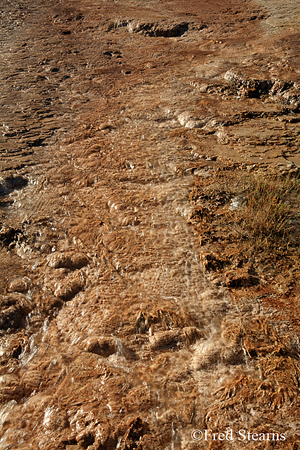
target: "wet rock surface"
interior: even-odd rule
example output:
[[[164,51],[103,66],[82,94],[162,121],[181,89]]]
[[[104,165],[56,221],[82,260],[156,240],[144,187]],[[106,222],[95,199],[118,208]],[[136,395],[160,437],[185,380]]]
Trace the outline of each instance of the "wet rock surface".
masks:
[[[60,1],[40,2],[3,0],[0,19],[1,85],[0,251],[1,261],[0,296],[0,357],[1,449],[108,449],[295,448],[299,445],[299,352],[298,223],[294,217],[292,243],[280,253],[251,261],[241,258],[235,214],[243,205],[244,195],[239,174],[278,173],[282,176],[299,176],[299,108],[300,103],[298,5],[288,8],[279,0],[268,2],[199,1],[139,2]],[[206,429],[219,434],[232,428],[235,440],[202,440],[191,431]],[[260,439],[237,439],[240,430],[256,434]]]
[[[79,269],[83,267],[88,265],[89,260],[87,256],[81,253],[77,252],[78,253],[72,252],[53,252],[48,258],[48,266],[54,268],[64,268],[72,270]]]

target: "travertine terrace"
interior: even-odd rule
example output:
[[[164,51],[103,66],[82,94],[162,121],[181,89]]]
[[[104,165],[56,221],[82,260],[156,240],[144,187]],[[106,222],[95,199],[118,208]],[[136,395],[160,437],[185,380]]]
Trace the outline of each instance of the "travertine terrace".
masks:
[[[259,272],[245,279],[239,274],[207,273],[208,258],[193,218],[201,200],[218,202],[237,173],[273,172],[298,177],[300,165],[299,146],[300,97],[299,48],[299,2],[231,0],[147,0],[48,0],[2,0],[0,13],[1,97],[0,249],[1,261],[0,294],[1,375],[0,450],[105,450],[284,449],[296,449],[300,447],[299,334],[297,275],[292,279],[294,261],[272,277]],[[226,171],[230,174],[220,194],[217,175]]]

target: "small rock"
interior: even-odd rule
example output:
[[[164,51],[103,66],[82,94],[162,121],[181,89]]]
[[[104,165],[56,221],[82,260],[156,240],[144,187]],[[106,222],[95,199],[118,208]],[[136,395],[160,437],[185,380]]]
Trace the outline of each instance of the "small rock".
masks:
[[[148,69],[146,68],[151,69],[157,67],[156,64],[153,63],[153,62],[149,62],[145,64],[145,68]]]
[[[186,327],[181,330],[175,331],[171,330],[158,332],[153,335],[149,337],[150,345],[151,350],[165,350],[174,348],[179,347],[183,345],[190,345],[203,336],[200,330],[194,327]]]
[[[219,143],[222,144],[227,144],[229,141],[229,137],[227,133],[226,132],[223,127],[220,127],[218,131],[215,134],[217,137]]]
[[[180,23],[172,22],[149,22],[133,21],[129,21],[127,27],[128,31],[131,33],[138,33],[154,37],[175,37],[180,36],[185,33],[188,29],[189,25],[187,22],[178,22]]]
[[[10,283],[8,288],[8,292],[12,292],[25,293],[29,290],[31,282],[31,281],[28,277],[18,278],[20,277],[13,279]]]
[[[162,331],[154,334],[154,336],[150,336],[149,340],[150,342],[150,347],[152,350],[156,350],[171,349],[177,346],[180,340],[180,335],[182,334],[178,331]]]
[[[106,130],[111,130],[113,128],[112,124],[111,124],[107,122],[103,122],[105,123],[101,123],[99,127],[100,132],[101,131]]]
[[[192,128],[190,129],[197,128],[202,128],[206,125],[207,121],[208,120],[203,120],[196,118],[191,117],[189,113],[185,112],[178,115],[177,119],[180,124],[181,125],[187,128]]]
[[[230,203],[229,209],[232,211],[236,210],[240,208],[244,205],[244,200],[242,196],[237,196],[233,198]]]
[[[88,265],[89,263],[89,258],[85,254],[78,252],[56,252],[48,256],[48,266],[54,268],[64,268],[68,269],[73,270],[79,269]]]

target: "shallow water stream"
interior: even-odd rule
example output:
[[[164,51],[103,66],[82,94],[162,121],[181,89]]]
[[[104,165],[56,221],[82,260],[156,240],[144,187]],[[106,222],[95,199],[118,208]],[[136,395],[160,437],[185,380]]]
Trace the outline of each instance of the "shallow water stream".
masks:
[[[250,52],[244,30],[255,36],[261,22],[248,18],[258,7],[225,2],[220,13],[217,1],[202,7],[177,1],[166,7],[151,1],[148,6],[119,2],[53,2],[49,5],[6,1],[2,13],[2,101],[1,184],[4,194],[1,198],[1,255],[3,271],[1,282],[1,427],[0,449],[165,449],[208,448],[208,441],[191,438],[193,429],[255,429],[271,420],[268,412],[260,423],[260,406],[250,405],[241,411],[227,406],[223,418],[220,414],[233,379],[260,378],[257,362],[249,357],[240,331],[242,322],[252,323],[261,312],[260,300],[235,302],[226,289],[209,281],[202,268],[200,245],[189,220],[192,209],[190,194],[197,170],[206,178],[217,168],[217,158],[210,147],[212,135],[220,156],[223,151],[221,122],[240,107],[240,101],[218,108],[223,96],[195,85],[218,81],[230,67]],[[285,26],[287,10],[282,11],[284,18],[267,19],[262,26]],[[180,23],[193,17],[187,32],[175,34]],[[229,441],[224,448],[244,448],[248,443],[242,439],[232,447]],[[285,432],[283,421],[273,425],[275,433]],[[238,20],[230,26],[229,20],[235,7]],[[221,38],[229,41],[223,55]],[[241,39],[234,55],[235,39]],[[15,181],[9,190],[9,176]],[[231,151],[224,149],[225,161]]]

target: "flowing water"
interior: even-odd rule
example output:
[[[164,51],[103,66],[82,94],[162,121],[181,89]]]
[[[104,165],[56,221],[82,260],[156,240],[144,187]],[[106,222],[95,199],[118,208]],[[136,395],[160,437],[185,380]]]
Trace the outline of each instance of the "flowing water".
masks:
[[[4,31],[11,25],[12,35],[3,37],[3,68],[11,60],[11,67],[5,69],[5,80],[16,79],[15,84],[8,83],[3,98],[2,186],[8,186],[8,174],[26,179],[26,185],[10,190],[2,207],[2,225],[10,228],[10,234],[3,231],[1,300],[5,308],[1,339],[1,449],[182,449],[207,448],[208,443],[191,439],[191,430],[221,426],[220,431],[257,426],[255,412],[244,411],[240,417],[214,417],[214,406],[222,404],[223,387],[242,375],[259,378],[257,366],[250,358],[238,331],[246,317],[249,322],[261,311],[259,302],[237,304],[224,288],[217,287],[206,278],[201,264],[199,243],[188,220],[193,209],[189,197],[194,180],[193,171],[201,169],[207,177],[213,167],[186,130],[209,122],[215,104],[205,117],[196,117],[192,109],[198,107],[189,81],[199,76],[199,64],[187,69],[185,48],[189,46],[188,37],[172,37],[166,48],[165,37],[150,45],[145,36],[137,34],[136,54],[131,55],[133,35],[116,26],[113,32],[107,27],[108,18],[121,14],[111,2],[69,2],[66,7],[55,1],[48,11],[42,3],[35,6],[6,2],[2,13]],[[209,60],[203,64],[206,79],[216,77],[226,69],[226,63]],[[25,323],[7,326],[5,320],[14,321],[8,308],[27,317]],[[287,10],[279,14],[275,10],[271,26],[285,26]],[[130,5],[124,14],[126,20],[134,14],[136,4]],[[152,61],[141,52],[148,45]],[[204,41],[212,45],[209,29]],[[126,60],[117,68],[120,54]],[[244,441],[231,448],[244,448]],[[13,104],[10,92],[16,92]],[[270,3],[264,5],[273,13]],[[10,55],[16,53],[16,62]]]

